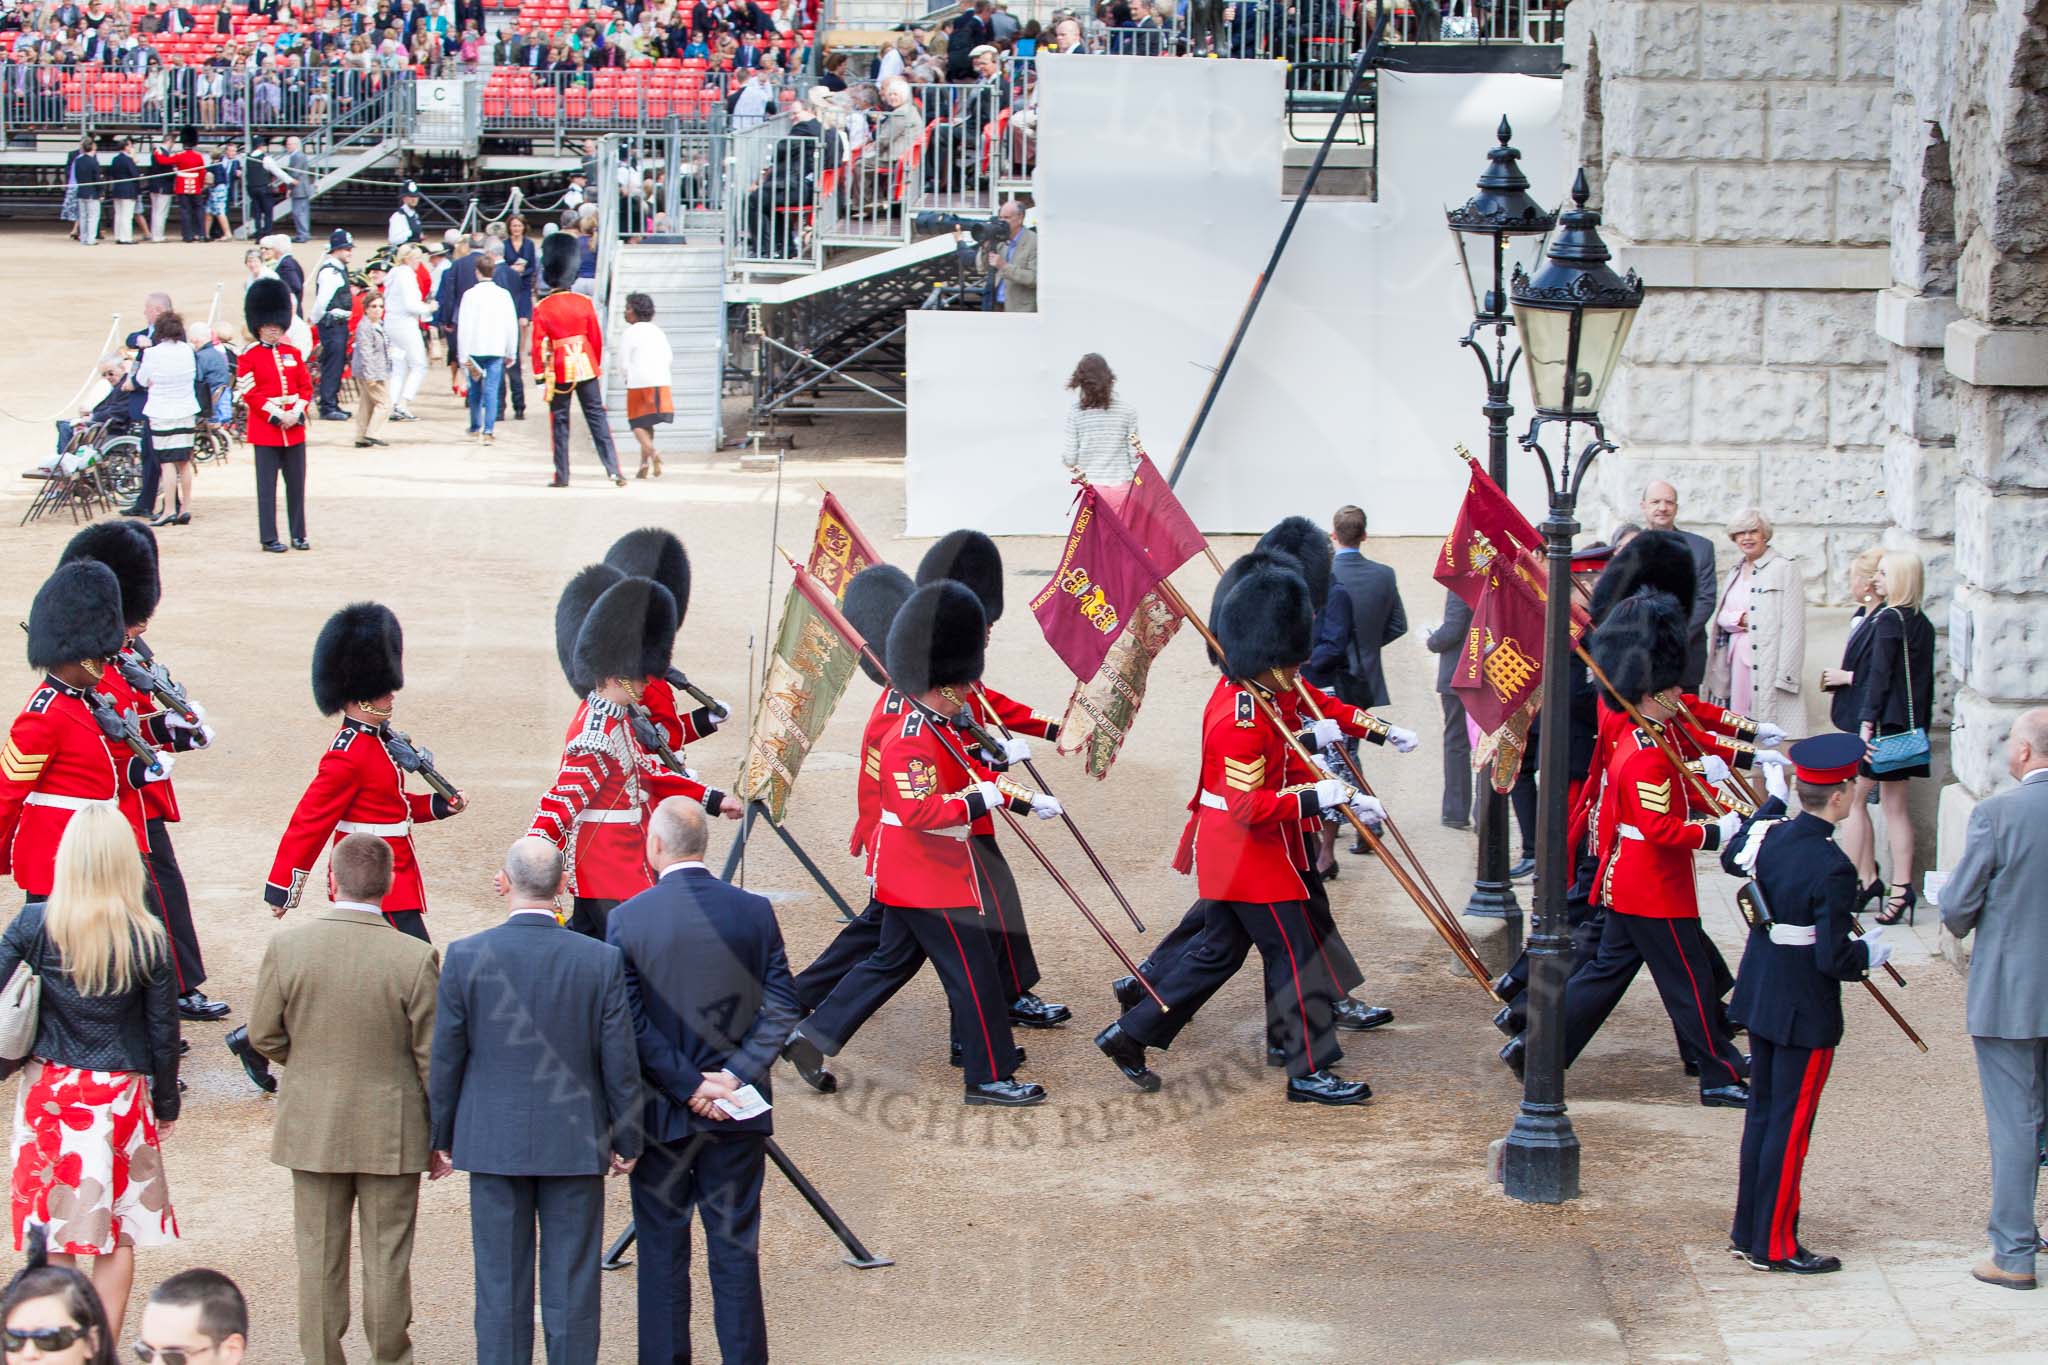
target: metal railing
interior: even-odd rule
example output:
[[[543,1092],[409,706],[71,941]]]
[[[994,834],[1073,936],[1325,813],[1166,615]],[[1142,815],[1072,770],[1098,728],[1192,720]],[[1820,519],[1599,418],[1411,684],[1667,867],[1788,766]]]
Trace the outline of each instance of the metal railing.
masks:
[[[730,268],[749,273],[803,273],[821,268],[823,243],[816,226],[819,175],[824,155],[821,137],[791,132],[793,121],[789,115],[778,115],[750,128],[737,129],[726,136],[724,161],[727,258]]]
[[[187,126],[197,128],[203,138],[256,134],[269,137],[331,125],[365,122],[379,116],[385,91],[411,81],[410,73],[290,68],[258,71],[203,67],[157,67],[147,74],[130,74],[93,65],[72,66],[0,64],[0,134],[74,129],[107,133],[132,132],[145,137],[166,137]]]
[[[484,136],[503,138],[546,137],[558,145],[567,139],[618,132],[638,136],[665,135],[675,128],[702,130],[715,125],[723,128],[732,91],[747,78],[743,74],[667,69],[599,73],[610,78],[587,83],[564,74],[517,72],[493,77],[482,86],[480,128]],[[795,101],[809,77],[782,73],[771,80],[772,111]]]

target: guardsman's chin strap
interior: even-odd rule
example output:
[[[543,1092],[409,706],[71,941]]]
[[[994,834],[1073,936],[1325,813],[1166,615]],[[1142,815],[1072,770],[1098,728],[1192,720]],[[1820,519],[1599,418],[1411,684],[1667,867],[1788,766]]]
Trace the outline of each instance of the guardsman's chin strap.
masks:
[[[381,724],[389,719],[395,710],[395,706],[379,707],[370,701],[361,700],[354,703],[354,707]]]

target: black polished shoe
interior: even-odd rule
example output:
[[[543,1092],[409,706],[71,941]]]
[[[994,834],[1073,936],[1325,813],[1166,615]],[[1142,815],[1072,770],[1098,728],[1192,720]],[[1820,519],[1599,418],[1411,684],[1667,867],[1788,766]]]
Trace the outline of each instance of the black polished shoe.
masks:
[[[811,1040],[798,1032],[792,1034],[781,1051],[782,1058],[791,1064],[805,1083],[818,1093],[829,1094],[837,1090],[837,1077],[827,1069],[824,1055]]]
[[[264,552],[283,554],[287,552],[287,547],[283,542],[274,540],[261,543],[261,547]]]
[[[1146,1065],[1144,1045],[1123,1032],[1120,1025],[1113,1023],[1095,1037],[1095,1044],[1117,1067],[1124,1076],[1143,1091],[1157,1092],[1163,1083],[1160,1077]]]
[[[1376,1007],[1348,997],[1340,997],[1333,1005],[1333,1022],[1335,1027],[1342,1030],[1363,1032],[1391,1023],[1394,1017],[1392,1011],[1383,1007]]]
[[[1341,873],[1341,866],[1334,861],[1328,868],[1317,868],[1317,874],[1322,881],[1327,882],[1337,880]]]
[[[1682,1065],[1683,1072],[1687,1077],[1696,1078],[1700,1075],[1700,1067],[1698,1061],[1688,1058],[1683,1060]]]
[[[1744,1256],[1751,1268],[1765,1271],[1806,1275],[1833,1273],[1841,1269],[1841,1263],[1838,1257],[1813,1252],[1802,1246],[1796,1246],[1794,1256],[1776,1260],[1761,1260],[1753,1256]]]
[[[180,1041],[180,1056],[188,1055],[190,1051],[190,1039],[181,1036]]]
[[[1701,1090],[1700,1103],[1707,1107],[1723,1107],[1745,1109],[1749,1106],[1750,1089],[1744,1084],[1731,1084]]]
[[[1525,1079],[1525,1036],[1517,1036],[1509,1041],[1499,1052],[1499,1059],[1511,1070],[1518,1080]]]
[[[1266,1066],[1271,1067],[1284,1067],[1287,1063],[1288,1057],[1285,1049],[1280,1047],[1269,1044],[1266,1050]]]
[[[1036,1083],[1004,1079],[965,1087],[964,1102],[968,1105],[987,1105],[1007,1107],[1028,1107],[1043,1103],[1047,1097],[1044,1087]]]
[[[1444,827],[1461,831],[1470,831],[1473,827],[1469,820],[1443,819],[1440,822]]]
[[[201,991],[196,989],[177,997],[178,1012],[183,1018],[196,1021],[214,1021],[230,1014],[230,1007],[227,1003],[210,999]]]
[[[1516,861],[1509,869],[1508,873],[1510,881],[1519,881],[1533,876],[1536,867],[1535,858],[1528,856],[1524,856]]]
[[[1349,852],[1355,855],[1370,856],[1375,856],[1372,846],[1361,839],[1355,837],[1353,842],[1350,846]]]
[[[310,551],[310,543],[305,537],[294,538],[291,542],[291,549],[299,551]]]
[[[1517,1023],[1512,1005],[1504,1005],[1493,1017],[1492,1021],[1495,1027],[1506,1036],[1511,1039],[1523,1032]]]
[[[1510,1002],[1526,990],[1526,981],[1514,978],[1510,973],[1505,972],[1490,983],[1494,994],[1505,1003]]]
[[[1051,1028],[1063,1024],[1072,1018],[1071,1009],[1064,1005],[1044,1001],[1031,992],[1025,992],[1010,1003],[1008,1013],[1012,1027]]]
[[[1117,978],[1112,984],[1111,989],[1120,1008],[1126,1012],[1136,1007],[1145,997],[1144,989],[1133,975]]]
[[[1326,1070],[1318,1070],[1305,1077],[1290,1078],[1286,1087],[1286,1099],[1290,1102],[1316,1103],[1335,1106],[1358,1105],[1370,1098],[1372,1093],[1370,1085],[1363,1081],[1347,1081]]]
[[[964,1067],[964,1051],[959,1043],[954,1042],[949,1045],[949,1060],[951,1065],[955,1067]],[[1024,1048],[1015,1048],[1015,1062],[1020,1065],[1028,1059]]]
[[[126,517],[153,517],[154,511],[144,507],[138,503],[131,503],[118,509],[118,515]]]
[[[275,1093],[279,1084],[271,1072],[269,1060],[257,1051],[249,1041],[247,1026],[240,1026],[224,1036],[224,1043],[240,1062],[245,1073],[253,1084],[266,1093]]]
[[[319,414],[320,420],[331,421],[337,421],[348,420],[352,417],[352,413],[338,409],[330,411],[324,411]]]

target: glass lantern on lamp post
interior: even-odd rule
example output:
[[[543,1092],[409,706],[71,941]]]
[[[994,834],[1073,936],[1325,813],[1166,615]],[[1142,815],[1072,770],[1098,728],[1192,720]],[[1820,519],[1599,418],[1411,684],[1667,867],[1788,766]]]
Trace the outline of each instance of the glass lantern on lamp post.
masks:
[[[1489,150],[1487,167],[1476,183],[1477,193],[1459,208],[1445,210],[1473,311],[1473,321],[1460,342],[1479,360],[1487,389],[1482,411],[1488,424],[1488,474],[1505,491],[1508,482],[1509,392],[1512,371],[1521,351],[1509,352],[1508,333],[1516,318],[1509,310],[1507,283],[1509,267],[1518,272],[1541,257],[1541,247],[1557,218],[1531,197],[1508,120],[1503,116],[1497,131],[1498,145]],[[1520,952],[1523,914],[1512,887],[1508,849],[1509,800],[1488,781],[1481,790],[1476,807],[1479,841],[1477,873],[1463,914],[1507,921],[1509,955]],[[1491,329],[1491,356],[1481,334]]]
[[[1569,714],[1571,561],[1578,491],[1592,460],[1611,446],[1597,412],[1643,298],[1643,285],[1633,272],[1621,276],[1608,265],[1611,254],[1599,235],[1600,214],[1585,207],[1590,192],[1582,169],[1542,265],[1533,275],[1516,269],[1510,293],[1537,415],[1519,444],[1537,457],[1546,479],[1549,514],[1543,525],[1547,582],[1539,770],[1538,859],[1534,924],[1529,940],[1528,1022],[1523,1055],[1524,1095],[1503,1155],[1505,1193],[1524,1202],[1560,1203],[1578,1195],[1579,1145],[1564,1103],[1564,992],[1570,952],[1565,900],[1570,873],[1566,843]],[[1564,424],[1555,460],[1538,442],[1546,423]],[[1589,426],[1592,436],[1576,454],[1572,449],[1572,425]]]

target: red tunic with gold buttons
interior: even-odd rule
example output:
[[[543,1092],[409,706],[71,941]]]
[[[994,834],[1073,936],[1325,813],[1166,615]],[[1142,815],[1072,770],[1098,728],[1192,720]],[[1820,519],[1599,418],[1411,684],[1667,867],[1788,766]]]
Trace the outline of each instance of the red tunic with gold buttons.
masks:
[[[1335,721],[1346,736],[1385,745],[1392,728],[1365,709],[1348,704],[1303,679],[1297,678],[1324,718]],[[1276,708],[1291,731],[1299,734],[1311,728],[1317,717],[1302,700],[1301,694],[1291,690],[1276,695]],[[1289,783],[1313,782],[1325,776],[1320,770],[1310,771],[1288,747],[1289,767],[1282,780]],[[1322,815],[1318,812],[1303,819],[1303,830],[1320,834]],[[1340,764],[1335,776],[1348,782],[1349,772]],[[1304,740],[1304,747],[1314,750],[1314,743]]]
[[[247,439],[252,446],[301,446],[306,440],[306,425],[303,420],[291,426],[280,426],[266,413],[265,402],[278,397],[294,397],[311,402],[312,381],[303,356],[293,345],[283,342],[252,345],[243,351],[238,362],[236,388],[247,408]]]
[[[1200,782],[1173,866],[1179,871],[1195,870],[1201,898],[1259,903],[1306,900],[1308,894],[1302,871],[1308,866],[1303,836],[1304,822],[1321,810],[1312,781],[1288,782],[1292,762],[1294,776],[1301,776],[1299,760],[1257,705],[1253,694],[1237,682],[1220,678],[1205,709]]]
[[[0,873],[11,873],[18,886],[33,900],[49,896],[57,848],[72,813],[87,803],[114,801],[134,828],[138,850],[146,849],[143,812],[137,788],[143,777],[142,762],[104,737],[82,692],[47,676],[11,724],[4,749],[0,749]]]
[[[393,882],[381,908],[387,913],[426,910],[423,879],[411,834],[413,824],[447,818],[452,809],[440,795],[405,791],[404,776],[390,756],[376,726],[345,716],[298,803],[279,845],[265,889],[267,903],[286,910],[299,906],[305,885],[324,850],[352,832],[381,836],[393,850]]]
[[[1748,769],[1754,765],[1755,747],[1749,742],[1757,732],[1756,723],[1738,714],[1706,703],[1688,692],[1678,696],[1700,728],[1678,721],[1667,723],[1663,730],[1694,772],[1700,771],[1700,758],[1710,753],[1722,758],[1734,769]],[[1633,721],[1603,697],[1598,708],[1599,729],[1587,779],[1580,787],[1568,821],[1568,848],[1577,848],[1589,838],[1603,860],[1608,846],[1599,831],[1612,823],[1604,818],[1605,776],[1617,741],[1634,731]]]
[[[725,795],[667,769],[641,746],[633,734],[624,708],[593,694],[584,701],[581,722],[566,742],[556,779],[540,800],[528,834],[547,839],[565,851],[570,894],[583,899],[624,900],[654,884],[654,874],[645,857],[646,826],[651,807],[673,795],[704,803],[716,815]]]
[[[977,784],[987,779],[956,757],[953,750],[967,748],[963,737],[945,721],[908,706],[900,723],[888,731],[880,752],[879,807],[872,863],[875,899],[888,906],[935,909],[959,908],[979,905],[973,867],[966,843],[972,827],[989,809]],[[1012,808],[1029,810],[1029,802],[1011,797]]]
[[[1631,726],[1614,737],[1599,815],[1600,863],[1593,899],[1617,912],[1656,918],[1698,918],[1694,881],[1693,853],[1719,847],[1720,829],[1679,771],[1648,732]]]
[[[879,826],[882,746],[891,732],[899,727],[908,705],[899,693],[886,688],[877,699],[865,725],[860,749],[861,767],[856,789],[857,817],[849,841],[849,853],[853,856],[865,856],[868,875],[873,876],[875,833]]]

